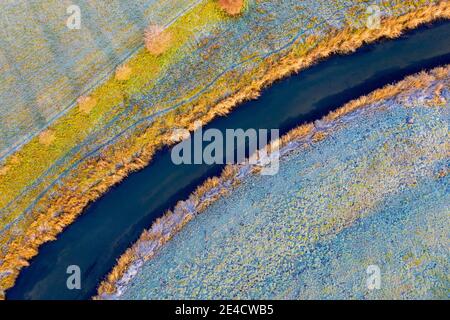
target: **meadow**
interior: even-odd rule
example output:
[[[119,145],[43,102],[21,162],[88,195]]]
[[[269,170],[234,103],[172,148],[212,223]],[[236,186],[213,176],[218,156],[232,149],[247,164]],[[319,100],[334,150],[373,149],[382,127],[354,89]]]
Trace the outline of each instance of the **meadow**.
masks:
[[[450,15],[448,2],[422,1],[306,1],[299,5],[297,1],[268,1],[247,1],[241,14],[231,16],[219,8],[216,1],[202,1],[169,24],[163,32],[170,41],[164,52],[155,54],[142,47],[95,88],[77,99],[75,104],[17,151],[5,159],[0,168],[0,223],[1,229],[0,288],[5,289],[11,286],[21,267],[26,266],[30,258],[37,254],[39,245],[51,240],[78,216],[89,202],[93,201],[132,172],[148,164],[156,150],[171,143],[171,130],[177,127],[192,129],[193,120],[209,121],[216,116],[224,115],[245,99],[257,98],[261,89],[276,80],[302,69],[335,52],[350,52],[364,43],[387,37],[398,37],[403,30]],[[365,5],[377,2],[390,16],[384,17],[383,29],[371,30],[355,26],[355,20],[363,27]]]

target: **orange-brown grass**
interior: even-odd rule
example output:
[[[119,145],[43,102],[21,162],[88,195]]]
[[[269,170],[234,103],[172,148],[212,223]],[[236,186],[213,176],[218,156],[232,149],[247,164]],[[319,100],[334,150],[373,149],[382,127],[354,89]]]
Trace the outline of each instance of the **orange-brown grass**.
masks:
[[[5,175],[9,170],[10,169],[9,166],[5,165],[2,165],[0,168],[0,176]]]
[[[192,131],[194,121],[199,120],[206,124],[217,116],[226,114],[243,101],[257,98],[263,88],[282,78],[299,71],[334,53],[346,53],[351,52],[365,43],[376,41],[384,37],[390,38],[398,36],[402,31],[414,28],[423,23],[428,23],[440,18],[450,18],[450,4],[445,0],[436,5],[422,8],[399,17],[392,17],[382,20],[381,29],[369,30],[355,30],[348,28],[333,33],[326,37],[309,51],[301,51],[294,49],[284,57],[276,61],[269,61],[269,71],[260,79],[249,80],[248,84],[235,94],[209,108],[209,104],[200,101],[187,112],[179,114],[174,111],[156,120],[146,131],[135,137],[129,138],[135,140],[119,142],[115,147],[107,151],[108,156],[87,160],[79,167],[80,176],[74,174],[62,182],[59,197],[50,199],[48,195],[41,200],[46,204],[46,212],[33,212],[29,218],[22,220],[27,229],[7,245],[6,255],[0,257],[3,262],[0,266],[0,273],[5,272],[5,276],[0,279],[0,292],[13,286],[15,280],[20,270],[38,251],[40,245],[51,240],[67,226],[75,220],[89,202],[95,201],[110,188],[122,180],[132,172],[143,168],[150,162],[156,151],[163,147],[174,143],[171,137],[171,130],[167,123],[173,124],[173,121],[167,121],[168,117],[174,118],[178,126]],[[84,172],[107,173],[104,177],[100,178],[97,183],[87,186],[85,192],[72,191],[70,186],[79,185],[85,185]],[[133,143],[136,139],[146,140],[145,147],[139,150],[133,149]],[[313,45],[316,39],[310,37],[305,43]],[[124,165],[119,168],[115,168],[116,161],[122,161]],[[48,226],[43,231],[40,227],[44,225]],[[138,150],[139,156],[134,155]],[[116,72],[116,76],[122,72]],[[129,69],[126,73],[131,74]],[[129,159],[124,161],[120,159]]]
[[[312,137],[312,141],[314,142],[318,142],[324,140],[326,138],[326,134],[324,132],[320,131],[318,132],[316,132]]]
[[[387,99],[401,94],[404,95],[418,89],[425,88],[430,85],[433,81],[447,79],[450,75],[450,65],[436,68],[428,72],[422,72],[408,77],[398,83],[386,86],[373,92],[366,96],[353,100],[327,115],[322,120],[327,122],[331,122],[359,108],[365,107],[381,100]],[[141,236],[133,246],[128,249],[118,260],[117,264],[100,285],[98,289],[98,295],[93,299],[102,299],[102,295],[110,295],[116,292],[116,283],[121,279],[132,263],[139,259],[147,261],[153,257],[156,251],[152,251],[150,255],[144,256],[138,255],[138,249],[140,245],[150,240],[157,240],[161,246],[165,244],[189,222],[193,219],[194,215],[187,215],[185,219],[174,228],[169,235],[165,235],[152,233],[152,229],[144,231]],[[188,199],[193,201],[197,215],[202,212],[213,203],[226,194],[233,190],[222,188],[211,197],[206,199],[202,199],[204,195],[226,182],[231,182],[232,188],[236,187],[240,182],[238,176],[240,165],[227,165],[224,169],[219,177],[209,178],[192,193]],[[274,145],[277,145],[277,150],[291,142],[311,135],[311,142],[315,143],[326,139],[327,134],[323,131],[315,131],[313,123],[308,123],[293,129],[284,135],[279,139],[270,143],[266,148],[269,155]],[[169,219],[173,212],[169,210],[160,218],[155,221],[154,225],[158,225],[163,221]],[[262,169],[256,165],[250,173],[256,174]],[[175,208],[183,208],[183,201],[179,201]],[[440,173],[440,176],[445,174]]]
[[[133,246],[128,249],[118,260],[116,265],[101,284],[98,290],[99,295],[93,299],[101,299],[100,294],[113,294],[116,290],[115,283],[121,278],[132,263],[139,259],[150,260],[155,252],[143,257],[138,254],[140,244],[153,240],[157,240],[160,246],[165,244],[189,222],[193,219],[192,215],[187,214],[182,221],[177,224],[173,229],[171,229],[169,234],[164,235],[157,232],[151,232],[154,230],[145,230]],[[229,191],[223,187],[210,198],[204,199],[205,194],[214,188],[218,187],[221,181],[230,180],[234,186],[238,183],[236,176],[238,171],[238,166],[227,165],[222,172],[220,178],[217,177],[209,178],[190,195],[189,200],[192,200],[196,207],[196,211],[199,213],[203,212],[207,207]],[[168,210],[162,217],[157,219],[153,224],[159,225],[170,219],[174,211]],[[182,211],[183,201],[179,201],[174,208]]]
[[[170,47],[172,40],[172,36],[170,32],[166,30],[162,27],[157,25],[151,25],[146,28],[144,35],[144,41],[146,49],[152,54],[157,56],[162,54],[167,51]]]
[[[450,66],[446,66],[444,67],[439,67],[434,69],[429,72],[421,72],[415,75],[409,76],[399,83],[389,85],[377,90],[366,96],[363,96],[348,103],[327,115],[324,119],[327,121],[331,121],[357,109],[363,106],[398,95],[406,95],[411,91],[427,87],[432,81],[445,79],[449,76]]]
[[[244,0],[218,0],[219,7],[230,16],[235,16],[240,14],[243,10],[245,5]]]

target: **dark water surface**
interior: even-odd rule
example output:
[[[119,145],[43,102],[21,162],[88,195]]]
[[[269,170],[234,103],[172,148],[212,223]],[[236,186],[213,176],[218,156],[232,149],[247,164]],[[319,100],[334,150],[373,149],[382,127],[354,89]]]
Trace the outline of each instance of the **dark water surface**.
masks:
[[[222,170],[222,165],[173,165],[169,150],[163,150],[157,155],[148,167],[130,176],[86,209],[81,216],[52,242],[43,245],[29,267],[23,269],[14,287],[7,291],[7,299],[87,299],[94,295],[99,283],[115,264],[117,258],[138,238],[142,231],[178,201],[186,198],[206,177],[218,174]],[[258,100],[245,103],[226,117],[214,120],[203,129],[216,128],[223,131],[227,128],[279,128],[281,134],[302,123],[317,119],[350,100],[424,69],[450,63],[450,21],[438,23],[415,30],[396,40],[388,40],[367,46],[348,56],[335,56],[296,75],[278,82],[266,90]],[[78,265],[81,269],[81,290],[68,290],[66,286],[67,275],[66,270],[69,265]]]

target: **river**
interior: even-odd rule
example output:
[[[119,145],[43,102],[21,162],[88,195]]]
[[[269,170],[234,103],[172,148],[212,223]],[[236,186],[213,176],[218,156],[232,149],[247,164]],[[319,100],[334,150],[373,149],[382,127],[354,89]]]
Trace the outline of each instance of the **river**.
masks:
[[[23,269],[14,287],[6,292],[7,299],[88,299],[95,294],[99,283],[115,264],[118,258],[155,219],[174,206],[177,201],[185,199],[205,178],[219,174],[223,165],[176,165],[171,162],[170,150],[166,149],[159,152],[148,167],[131,175],[87,208],[83,214],[60,234],[55,241],[44,244],[29,266]],[[281,134],[302,123],[315,120],[353,99],[419,71],[450,63],[450,22],[446,21],[423,27],[407,33],[398,39],[381,41],[364,47],[349,55],[332,57],[293,76],[277,82],[265,90],[258,100],[246,102],[227,116],[214,120],[203,129],[216,128],[220,130],[242,128],[268,129],[279,128]],[[65,284],[69,275],[66,271],[69,265],[78,265],[81,271],[81,290],[69,290]]]

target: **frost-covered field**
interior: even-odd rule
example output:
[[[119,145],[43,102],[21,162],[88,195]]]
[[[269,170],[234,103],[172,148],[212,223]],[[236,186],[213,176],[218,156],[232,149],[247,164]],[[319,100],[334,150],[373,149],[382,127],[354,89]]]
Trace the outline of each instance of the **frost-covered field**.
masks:
[[[448,298],[449,220],[448,136],[450,91],[447,84],[441,98],[435,99],[438,83],[425,91],[420,90],[407,97],[401,96],[377,103],[343,117],[328,130],[326,139],[316,143],[305,143],[281,161],[279,174],[272,177],[251,175],[229,195],[219,200],[188,224],[152,259],[146,262],[122,297],[129,299],[206,298]],[[379,290],[369,290],[366,285],[368,265],[377,265],[381,272],[381,286]]]

